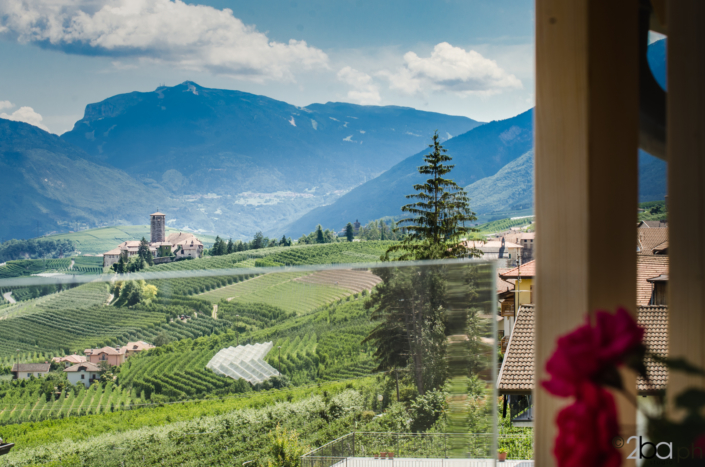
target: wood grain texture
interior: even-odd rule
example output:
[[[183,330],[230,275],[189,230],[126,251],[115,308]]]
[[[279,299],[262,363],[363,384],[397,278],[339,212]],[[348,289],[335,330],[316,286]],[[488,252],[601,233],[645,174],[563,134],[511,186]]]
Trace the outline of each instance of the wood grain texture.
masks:
[[[587,312],[599,309],[615,310],[620,305],[636,313],[636,253],[635,248],[637,196],[638,100],[638,5],[636,0],[615,2],[536,0],[536,13],[536,197],[537,234],[536,239],[537,272],[536,295],[536,332],[535,455],[536,465],[549,466],[556,465],[552,453],[556,433],[554,422],[557,413],[568,401],[554,398],[540,388],[538,382],[546,378],[544,367],[558,337],[582,323]],[[631,404],[617,398],[624,434],[634,431],[635,413]],[[624,384],[635,392],[635,378],[630,374]]]
[[[700,238],[705,227],[705,29],[705,3],[701,0],[680,0],[668,2],[669,35],[668,40],[668,126],[667,133],[669,212],[669,245],[670,267],[669,283],[670,333],[669,354],[674,357],[685,357],[698,366],[705,368],[705,244],[701,241],[692,242],[693,234]],[[705,380],[674,373],[669,375],[669,395],[674,396],[690,385],[705,388]]]

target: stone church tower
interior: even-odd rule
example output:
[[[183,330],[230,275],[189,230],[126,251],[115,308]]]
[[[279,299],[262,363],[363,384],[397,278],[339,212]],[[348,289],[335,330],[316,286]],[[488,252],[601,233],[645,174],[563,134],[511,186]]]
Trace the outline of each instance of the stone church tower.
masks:
[[[151,214],[151,243],[160,242],[166,242],[165,227],[165,214],[158,212]]]

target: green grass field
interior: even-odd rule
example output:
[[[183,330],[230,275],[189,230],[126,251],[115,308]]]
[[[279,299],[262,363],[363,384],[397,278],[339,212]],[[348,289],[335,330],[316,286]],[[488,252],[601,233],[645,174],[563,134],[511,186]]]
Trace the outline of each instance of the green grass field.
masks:
[[[97,254],[101,254],[114,248],[120,243],[131,240],[139,240],[143,237],[149,240],[150,236],[150,225],[138,225],[136,226],[118,226],[96,229],[91,229],[78,232],[53,235],[44,238],[52,240],[70,240],[74,242],[78,251],[84,255],[89,254],[93,255]],[[204,244],[207,248],[213,244],[215,237],[201,234],[196,235]],[[167,227],[167,235],[175,232],[179,232],[179,230]]]

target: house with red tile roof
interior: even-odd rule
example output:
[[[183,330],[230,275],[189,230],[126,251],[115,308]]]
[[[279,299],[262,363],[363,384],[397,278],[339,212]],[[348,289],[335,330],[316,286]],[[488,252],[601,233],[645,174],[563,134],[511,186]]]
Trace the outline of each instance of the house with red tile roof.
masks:
[[[87,361],[86,357],[85,356],[75,355],[67,355],[69,356],[59,357],[54,357],[52,360],[53,362],[71,364],[83,363]]]
[[[126,352],[125,348],[119,346],[115,348],[107,346],[99,349],[85,349],[84,353],[90,363],[99,364],[102,362],[106,362],[112,366],[118,366],[125,362],[126,356]]]
[[[128,342],[125,346],[121,347],[125,350],[126,359],[142,351],[152,349],[156,347],[151,344],[147,343],[143,341],[138,341],[136,342]]]
[[[532,426],[533,420],[531,412],[531,396],[534,386],[534,318],[536,311],[534,303],[520,303],[515,322],[509,337],[497,384],[500,395],[505,395],[512,420],[516,420],[515,426]],[[669,258],[665,255],[637,255],[637,282],[636,286],[638,323],[646,329],[645,343],[649,351],[658,355],[667,356],[668,344],[668,309],[666,305],[666,289],[668,281]],[[642,378],[637,379],[637,392],[642,395],[651,395],[666,388],[667,370],[652,360],[647,358],[648,382]],[[524,266],[500,273],[500,277],[505,280],[533,279],[535,275],[535,261]]]

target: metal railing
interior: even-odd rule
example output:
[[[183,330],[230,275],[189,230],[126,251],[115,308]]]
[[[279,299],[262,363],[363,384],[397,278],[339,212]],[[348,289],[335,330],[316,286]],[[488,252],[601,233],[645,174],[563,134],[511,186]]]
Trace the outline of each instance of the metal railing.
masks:
[[[340,466],[353,467],[369,465],[369,461],[376,459],[394,460],[399,466],[428,466],[435,465],[447,467],[458,465],[478,467],[488,465],[485,461],[495,459],[496,453],[492,452],[493,435],[489,433],[476,434],[454,433],[404,433],[382,432],[352,432],[302,456],[302,467],[325,467]],[[525,439],[526,435],[499,435],[499,439]],[[474,459],[476,463],[460,463],[451,461],[461,459]],[[507,466],[514,465],[508,462]]]

